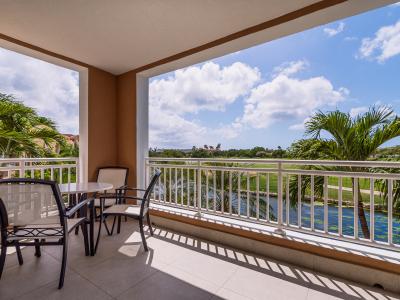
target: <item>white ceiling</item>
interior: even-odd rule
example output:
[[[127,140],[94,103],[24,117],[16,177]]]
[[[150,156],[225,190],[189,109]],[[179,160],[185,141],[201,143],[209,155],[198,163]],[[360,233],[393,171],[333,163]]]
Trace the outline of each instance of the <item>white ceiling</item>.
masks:
[[[115,74],[120,74],[217,39],[246,28],[277,17],[319,1],[319,0],[180,0],[68,0],[46,0],[0,0],[0,33],[59,54],[84,62]],[[384,0],[350,0],[358,5],[368,8],[396,1]],[[342,16],[346,16],[348,12],[344,11]]]

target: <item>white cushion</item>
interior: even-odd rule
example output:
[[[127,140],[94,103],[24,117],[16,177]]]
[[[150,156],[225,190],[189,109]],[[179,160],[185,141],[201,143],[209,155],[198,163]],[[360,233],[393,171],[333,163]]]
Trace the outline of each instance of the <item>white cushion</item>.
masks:
[[[140,205],[121,204],[119,205],[114,205],[110,207],[105,210],[104,211],[105,214],[122,214],[126,215],[139,216],[140,214]]]
[[[100,169],[98,175],[97,182],[108,183],[112,184],[113,185],[113,189],[108,191],[110,193],[115,193],[115,189],[124,186],[126,183],[127,171],[126,169],[112,168],[103,168],[105,169]]]
[[[106,198],[104,201],[104,207],[108,207],[113,205],[116,204],[116,199],[110,198]],[[100,199],[97,199],[96,197],[94,204],[95,202],[95,207],[100,207]]]

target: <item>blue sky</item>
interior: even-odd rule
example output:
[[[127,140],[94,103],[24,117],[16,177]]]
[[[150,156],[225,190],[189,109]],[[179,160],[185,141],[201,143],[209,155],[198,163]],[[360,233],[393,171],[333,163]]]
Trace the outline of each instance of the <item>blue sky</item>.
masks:
[[[222,148],[247,148],[255,146],[274,148],[278,146],[287,147],[294,141],[304,136],[304,121],[317,110],[329,111],[337,108],[355,115],[366,110],[370,105],[379,104],[389,105],[400,115],[400,4],[395,4],[286,37],[187,68],[155,77],[150,80],[150,147],[190,148],[196,146],[223,144]],[[0,48],[0,93],[14,94],[19,100],[37,109],[39,113],[55,120],[61,132],[78,134],[79,76],[77,72],[56,66],[33,58]],[[387,145],[400,144],[400,139],[396,139]]]
[[[222,148],[246,148],[257,146],[274,148],[278,146],[287,147],[294,141],[304,136],[303,122],[317,110],[327,111],[337,109],[348,112],[353,115],[364,112],[369,106],[383,104],[391,106],[396,113],[400,113],[400,5],[397,4],[365,13],[247,49],[175,72],[164,74],[151,79],[150,88],[150,144],[154,147],[190,148],[191,146],[214,145],[222,142]],[[400,139],[396,139],[387,145],[400,144]]]

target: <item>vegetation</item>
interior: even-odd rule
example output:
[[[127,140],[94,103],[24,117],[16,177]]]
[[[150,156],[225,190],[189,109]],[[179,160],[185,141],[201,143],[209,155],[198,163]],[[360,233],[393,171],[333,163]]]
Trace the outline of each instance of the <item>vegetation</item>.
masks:
[[[52,156],[56,146],[65,146],[65,139],[57,130],[54,122],[46,117],[39,116],[35,110],[19,102],[11,95],[0,94],[0,152],[2,157],[43,157]]]
[[[287,157],[287,151],[278,146],[277,149],[270,149],[258,146],[250,149],[235,149],[221,150],[221,144],[219,144],[215,147],[206,145],[202,148],[198,148],[194,146],[190,150],[174,149],[164,149],[150,148],[149,153],[149,157],[164,157],[187,158],[254,158],[283,158]]]
[[[292,146],[291,153],[298,154],[303,158],[312,159],[324,159],[358,161],[363,161],[372,157],[378,150],[381,145],[396,137],[400,136],[400,121],[398,117],[394,115],[393,111],[386,107],[371,107],[368,112],[353,118],[348,114],[341,112],[337,110],[329,113],[317,112],[306,124],[306,135],[310,136],[311,140],[303,140]],[[369,238],[369,228],[365,213],[361,190],[359,184],[354,190],[354,178],[352,184],[353,194],[358,196],[358,214],[363,234],[365,238]],[[345,171],[352,172],[367,172],[374,171],[369,169],[360,167],[310,166],[309,169]],[[321,198],[323,193],[324,178],[321,176],[316,176],[315,181],[315,192]],[[302,194],[304,195],[310,187],[310,176],[302,176]],[[292,198],[297,198],[297,177],[291,181],[291,188]],[[328,138],[323,138],[321,134],[327,134]],[[386,185],[385,180],[381,184]],[[381,189],[385,192],[385,187]]]

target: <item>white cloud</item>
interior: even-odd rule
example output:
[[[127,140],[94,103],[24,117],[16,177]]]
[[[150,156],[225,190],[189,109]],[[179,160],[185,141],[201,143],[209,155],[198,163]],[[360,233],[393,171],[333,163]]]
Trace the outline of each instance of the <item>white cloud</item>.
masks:
[[[78,133],[79,123],[79,76],[77,72],[70,70],[4,49],[0,48],[0,93],[11,94],[15,95],[17,99],[37,110],[39,114],[49,117],[56,122],[60,131],[64,133]]]
[[[284,63],[277,67],[275,67],[273,72],[274,76],[275,77],[279,75],[283,75],[288,76],[298,73],[300,71],[305,69],[310,64],[305,60],[301,60],[297,61],[293,61]]]
[[[151,146],[164,147],[189,147],[201,145],[205,143],[210,144],[218,142],[222,139],[230,139],[237,136],[235,125],[220,125],[217,129],[212,129],[197,122],[188,119],[187,114],[197,113],[201,111],[224,111],[226,107],[241,97],[248,94],[251,89],[260,79],[261,75],[257,68],[252,68],[245,64],[238,62],[223,68],[212,62],[208,62],[201,66],[195,66],[176,71],[169,78],[152,80],[149,86],[149,102],[150,124],[149,133]]]
[[[194,145],[198,145],[205,141],[207,137],[207,128],[193,121],[187,120],[176,114],[166,113],[156,108],[150,110],[149,137],[149,142],[152,147],[160,147],[164,148],[168,147],[175,148],[179,148],[184,147],[189,148]]]
[[[344,22],[340,22],[336,28],[332,28],[326,27],[323,29],[323,32],[330,37],[332,37],[340,33],[344,30],[345,26],[345,24]]]
[[[251,94],[245,101],[244,113],[240,121],[244,124],[248,125],[254,128],[265,128],[278,121],[285,120],[295,120],[304,119],[317,109],[323,106],[334,106],[341,101],[343,101],[349,92],[346,88],[335,89],[330,81],[323,76],[306,79],[300,79],[287,76],[287,72],[283,71],[270,81],[261,84],[252,90]]]
[[[193,67],[176,72],[166,79],[157,79],[152,81],[150,85],[150,145],[158,147],[189,148],[194,145],[213,144],[236,138],[249,128],[265,128],[276,122],[288,120],[294,123],[289,129],[299,130],[304,128],[304,124],[315,110],[327,106],[334,106],[345,99],[349,92],[345,87],[335,89],[330,81],[323,76],[304,79],[296,78],[296,74],[304,69],[309,65],[306,60],[285,63],[275,68],[271,80],[260,83],[256,86],[261,77],[258,70],[239,63],[223,68],[213,63],[208,63],[200,67]],[[230,124],[220,124],[212,128],[208,125],[192,119],[194,113],[201,111],[222,111],[230,104],[239,99],[244,99],[243,113]],[[236,88],[227,90],[227,86]],[[236,74],[228,76],[223,73]],[[213,76],[205,76],[211,72]],[[195,78],[189,78],[193,73]],[[238,82],[242,80],[245,84]]]
[[[294,124],[290,126],[289,127],[290,130],[304,130],[305,128],[305,124],[312,118],[308,117],[306,118],[300,123]]]
[[[362,43],[359,52],[359,57],[373,59],[379,62],[383,62],[388,59],[396,55],[400,54],[400,19],[398,22],[392,25],[381,27],[375,34],[374,38],[366,38],[362,39]]]
[[[357,41],[358,39],[358,37],[352,36],[347,36],[349,37],[345,37],[344,40],[347,41]]]
[[[368,107],[363,106],[361,107],[355,107],[350,110],[350,116],[353,118],[368,111]]]
[[[260,73],[257,68],[252,68],[245,64],[238,62],[226,67],[221,68],[219,65],[212,62],[208,62],[200,67],[195,66],[176,71],[171,76],[166,79],[156,79],[151,82],[149,89],[150,105],[168,111],[181,115],[187,113],[196,113],[202,110],[220,111],[224,111],[225,107],[233,102],[240,97],[246,95],[260,78]]]

